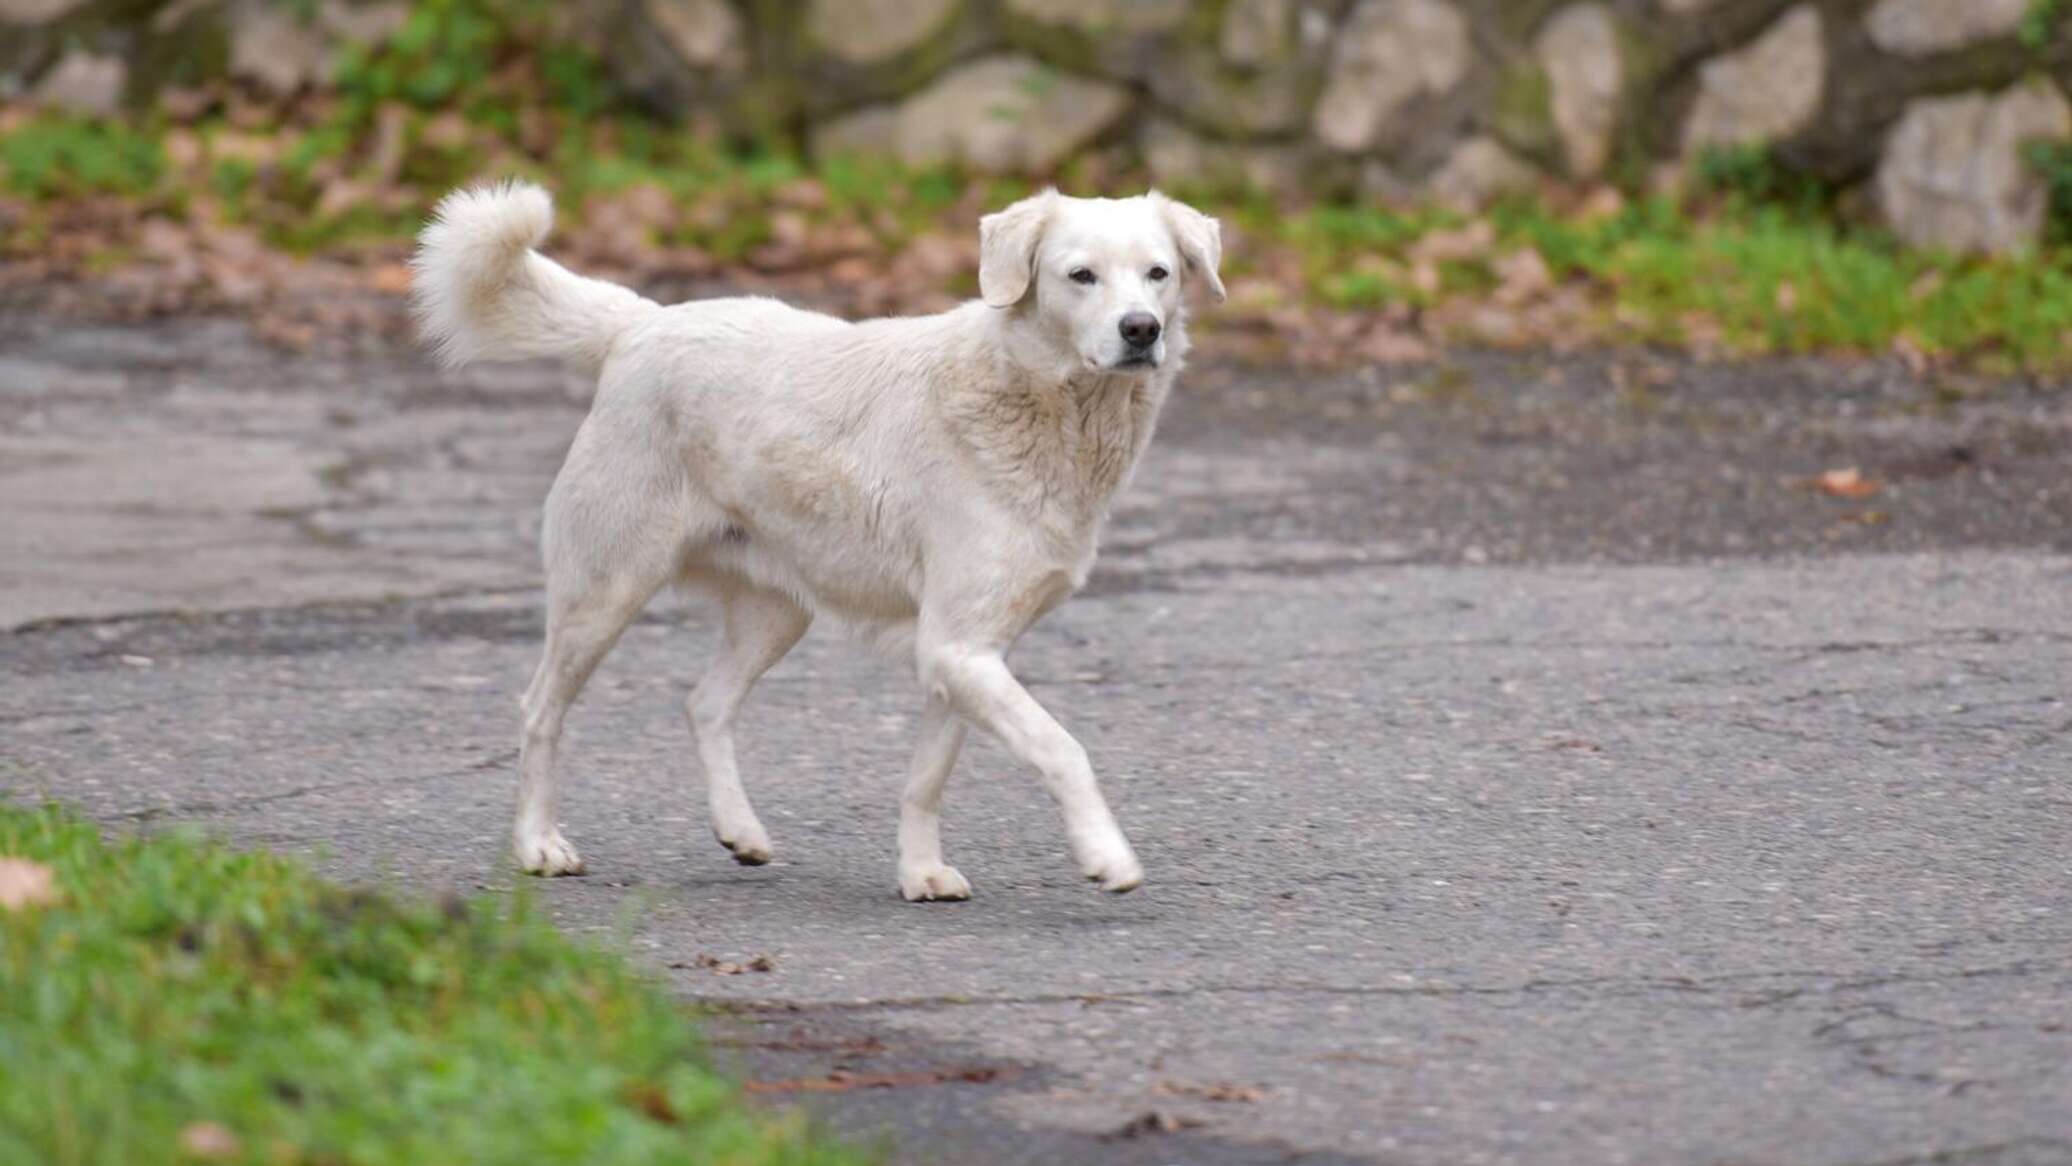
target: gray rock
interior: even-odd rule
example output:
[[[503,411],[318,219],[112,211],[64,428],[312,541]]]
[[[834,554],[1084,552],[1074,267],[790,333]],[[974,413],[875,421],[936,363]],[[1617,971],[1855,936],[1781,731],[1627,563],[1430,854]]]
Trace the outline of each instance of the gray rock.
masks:
[[[410,15],[410,5],[399,0],[387,0],[377,3],[348,3],[341,0],[327,0],[318,10],[318,23],[326,31],[343,41],[358,43],[373,43],[385,40],[401,30]]]
[[[1978,93],[1914,100],[1892,133],[1874,181],[1880,210],[1895,232],[1911,245],[1959,251],[2006,252],[2033,244],[2042,234],[2049,197],[2044,181],[2022,158],[2022,145],[2038,139],[2072,139],[2072,104],[2048,81],[2037,79],[1995,96]]]
[[[1008,0],[1007,9],[1016,15],[1043,24],[1072,27],[1082,32],[1094,34],[1164,32],[1176,27],[1190,14],[1190,0]]]
[[[1683,149],[1687,156],[1707,147],[1761,143],[1786,138],[1811,124],[1818,115],[1824,91],[1827,56],[1820,13],[1812,4],[1802,4],[1790,10],[1746,47],[1707,63],[1700,70],[1698,95],[1684,128]]]
[[[1142,82],[1162,107],[1183,112],[1191,122],[1233,139],[1267,136],[1294,137],[1307,126],[1326,54],[1321,48],[1300,50],[1297,54],[1255,67],[1230,66],[1215,47],[1207,44],[1184,44],[1157,53]]]
[[[1463,79],[1470,61],[1467,20],[1452,5],[1441,0],[1363,0],[1342,28],[1325,87],[1312,116],[1313,133],[1326,147],[1345,153],[1368,151],[1395,129],[1399,114],[1418,96],[1444,94]]]
[[[747,63],[743,22],[735,10],[723,0],[643,0],[643,9],[648,20],[682,62],[697,72],[731,75],[744,71]]]
[[[50,23],[66,17],[81,7],[86,0],[0,0],[0,24],[21,25],[34,25]]]
[[[1489,137],[1475,137],[1462,142],[1427,181],[1426,188],[1430,197],[1443,204],[1462,210],[1477,210],[1506,195],[1532,192],[1541,178],[1539,172]]]
[[[1885,51],[1906,55],[1918,55],[1952,50],[2014,34],[2037,0],[1882,0],[1867,16],[1866,27],[1872,42]]]
[[[1295,0],[1231,0],[1223,15],[1218,42],[1222,57],[1231,64],[1243,67],[1256,67],[1290,57],[1295,49]]]
[[[1165,185],[1240,186],[1277,193],[1299,192],[1310,187],[1310,171],[1302,147],[1282,144],[1244,145],[1208,140],[1167,117],[1149,118],[1139,139],[1145,162],[1155,181]]]
[[[810,131],[810,148],[815,157],[822,158],[846,155],[872,155],[888,157],[897,155],[900,111],[896,105],[882,105],[862,109],[816,126]]]
[[[911,166],[959,162],[987,172],[1047,172],[1115,126],[1130,108],[1129,92],[1116,84],[1059,73],[1031,57],[1001,54],[958,67],[892,110],[868,110],[831,123],[815,136],[815,147],[833,152],[886,149]]]
[[[30,104],[42,108],[89,116],[109,116],[120,110],[128,76],[127,66],[118,56],[94,54],[83,49],[70,52],[43,75],[29,95]]]
[[[1548,21],[1536,39],[1536,50],[1549,80],[1553,121],[1560,138],[1569,175],[1580,178],[1593,177],[1601,173],[1609,157],[1619,114],[1624,80],[1617,25],[1610,11],[1603,4],[1587,3],[1564,8]]]
[[[890,60],[928,40],[957,10],[960,0],[813,0],[806,18],[807,35],[829,56],[855,65],[872,65]]]
[[[288,96],[327,76],[332,46],[315,23],[303,20],[289,6],[255,3],[240,6],[232,23],[229,68],[232,76],[276,97]]]

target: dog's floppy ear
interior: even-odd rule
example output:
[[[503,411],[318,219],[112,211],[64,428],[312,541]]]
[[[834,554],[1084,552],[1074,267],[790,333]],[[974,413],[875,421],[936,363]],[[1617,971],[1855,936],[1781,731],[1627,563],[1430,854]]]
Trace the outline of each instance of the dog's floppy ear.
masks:
[[[1206,287],[1216,301],[1221,302],[1227,297],[1219,273],[1222,248],[1219,221],[1185,204],[1173,200],[1155,190],[1148,195],[1159,210],[1174,238],[1188,272],[1204,281]]]
[[[1044,229],[1052,215],[1059,197],[1054,187],[1013,204],[1003,210],[983,217],[980,223],[979,285],[984,303],[996,308],[1008,308],[1020,302],[1027,293],[1033,280],[1036,251]]]

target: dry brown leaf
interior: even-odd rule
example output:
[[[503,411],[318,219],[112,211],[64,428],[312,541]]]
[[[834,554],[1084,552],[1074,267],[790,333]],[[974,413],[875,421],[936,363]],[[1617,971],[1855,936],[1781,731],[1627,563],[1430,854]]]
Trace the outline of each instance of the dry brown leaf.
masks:
[[[1799,303],[1799,297],[1795,285],[1788,281],[1778,284],[1774,294],[1774,304],[1777,311],[1789,315],[1795,312]]]
[[[1600,186],[1593,189],[1576,208],[1576,216],[1584,222],[1593,222],[1615,217],[1624,211],[1626,204],[1624,196],[1616,187]]]
[[[371,194],[371,189],[367,184],[351,179],[340,179],[326,184],[319,197],[315,209],[317,216],[326,218],[338,216],[352,207],[368,202]]]
[[[367,272],[367,282],[372,289],[383,294],[399,295],[407,293],[411,284],[411,271],[407,264],[390,262],[377,265]]]
[[[241,1144],[235,1133],[221,1123],[210,1121],[189,1124],[180,1132],[180,1144],[183,1151],[192,1156],[209,1160],[226,1160],[238,1157],[242,1151]]]
[[[621,1097],[631,1106],[658,1123],[672,1125],[678,1124],[680,1119],[663,1090],[651,1082],[635,1081],[623,1086]]]
[[[829,201],[826,189],[819,180],[812,178],[800,178],[785,184],[774,192],[774,199],[780,205],[801,210],[818,210],[826,207]]]
[[[1152,1135],[1179,1133],[1186,1129],[1198,1127],[1204,1124],[1201,1120],[1165,1111],[1149,1111],[1129,1121],[1106,1136],[1110,1139],[1124,1139]]]
[[[162,140],[162,147],[168,162],[175,169],[186,170],[198,165],[205,155],[205,147],[200,135],[193,130],[185,127],[177,127],[167,130]]]
[[[458,110],[447,110],[428,119],[421,127],[420,138],[425,144],[442,149],[457,149],[467,144],[471,132],[468,122]]]
[[[1437,263],[1433,260],[1421,258],[1415,261],[1411,273],[1411,282],[1414,287],[1427,295],[1435,295],[1442,287],[1442,278]]]
[[[54,905],[58,900],[54,871],[45,864],[24,858],[0,856],[0,909],[12,912],[26,908]]]
[[[738,975],[751,972],[762,973],[772,972],[775,968],[774,958],[768,955],[758,955],[741,962],[721,960],[711,955],[700,953],[692,964],[673,963],[669,966],[677,968],[695,967],[707,970],[719,975]]]
[[[218,131],[208,139],[208,153],[212,160],[227,160],[245,162],[256,166],[268,164],[278,159],[285,149],[287,142],[283,135],[261,132],[248,133],[225,131]]]
[[[1503,257],[1493,267],[1500,283],[1493,294],[1497,302],[1508,307],[1521,306],[1546,294],[1554,285],[1553,272],[1538,249],[1528,246]]]
[[[1461,228],[1433,231],[1421,237],[1410,249],[1409,255],[1414,261],[1435,263],[1467,261],[1484,256],[1496,241],[1496,229],[1488,219],[1478,219]]]
[[[1385,326],[1377,326],[1369,331],[1357,344],[1354,351],[1362,359],[1376,363],[1416,363],[1430,360],[1433,355],[1432,346],[1423,338],[1414,333]]]
[[[1831,496],[1855,499],[1866,498],[1876,495],[1882,488],[1882,484],[1874,480],[1864,477],[1856,466],[1829,470],[1817,476],[1813,483],[1816,489]]]

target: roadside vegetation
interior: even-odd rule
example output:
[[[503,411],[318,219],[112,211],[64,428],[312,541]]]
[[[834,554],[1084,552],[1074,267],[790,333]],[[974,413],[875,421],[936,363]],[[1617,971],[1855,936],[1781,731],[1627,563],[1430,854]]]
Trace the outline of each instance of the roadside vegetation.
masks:
[[[737,1088],[705,1066],[690,1018],[622,959],[563,939],[519,897],[421,904],[328,885],[291,860],[178,835],[105,841],[94,827],[59,809],[0,805],[0,1081],[0,1161],[65,1166],[214,1162],[301,1166],[411,1166],[427,1162],[842,1166],[866,1159],[818,1138],[793,1119],[745,1109]]]
[[[841,158],[809,162],[778,146],[715,142],[627,107],[597,60],[552,34],[553,7],[528,0],[435,0],[418,5],[402,33],[379,50],[346,52],[328,90],[270,106],[233,91],[190,91],[119,123],[0,110],[0,252],[22,281],[155,266],[183,275],[205,305],[244,271],[284,256],[313,256],[362,269],[379,291],[399,291],[405,244],[441,192],[484,175],[527,174],[548,184],[564,209],[560,252],[634,277],[740,275],[861,289],[858,310],[919,310],[971,290],[970,240],[976,215],[1029,189],[1029,183]],[[1521,344],[1648,343],[1726,355],[1778,353],[1897,354],[1911,363],[1950,362],[1998,372],[2072,369],[2072,149],[2037,147],[2029,160],[2052,184],[2052,238],[2036,252],[1993,259],[1911,252],[1852,212],[1847,197],[1791,177],[1759,149],[1708,155],[1676,194],[1559,190],[1474,215],[1353,200],[1295,203],[1231,189],[1176,190],[1225,218],[1233,305],[1208,323],[1262,355],[1322,362],[1419,358],[1435,343]],[[1145,179],[1119,154],[1077,164],[1057,180],[1071,190],[1129,190]],[[265,279],[244,280],[242,298],[262,301]]]

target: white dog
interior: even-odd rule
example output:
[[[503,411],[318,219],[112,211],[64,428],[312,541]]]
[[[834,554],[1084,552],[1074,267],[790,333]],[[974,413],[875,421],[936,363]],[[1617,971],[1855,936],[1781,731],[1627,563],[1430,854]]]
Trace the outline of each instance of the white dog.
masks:
[[[732,723],[751,686],[824,614],[861,629],[911,661],[926,696],[917,751],[900,806],[898,881],[907,900],[965,900],[970,885],[941,855],[938,806],[969,722],[991,732],[1038,774],[1060,808],[1079,870],[1112,892],[1135,889],[1143,870],[1100,793],[1086,752],[1010,673],[1004,655],[1024,631],[1085,582],[1108,508],[1142,455],[1187,348],[1182,283],[1196,283],[1221,300],[1219,223],[1157,193],[1121,200],[1075,199],[1047,190],[980,221],[980,300],[935,316],[852,323],[764,298],[727,298],[662,307],[624,288],[575,275],[534,251],[552,227],[552,202],[537,186],[509,184],[452,193],[421,236],[412,295],[424,330],[450,365],[482,358],[566,357],[600,370],[598,393],[546,501],[543,545],[548,601],[544,656],[525,696],[515,854],[527,872],[579,873],[582,861],[557,828],[557,752],[565,715],[598,663],[657,590],[669,582],[709,589],[724,610],[724,648],[686,702],[718,839],[743,864],[767,863],[772,847],[737,773]]]

